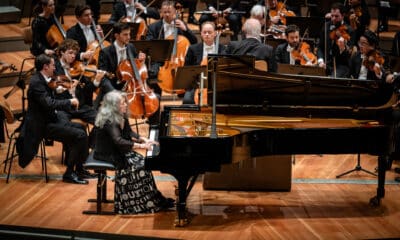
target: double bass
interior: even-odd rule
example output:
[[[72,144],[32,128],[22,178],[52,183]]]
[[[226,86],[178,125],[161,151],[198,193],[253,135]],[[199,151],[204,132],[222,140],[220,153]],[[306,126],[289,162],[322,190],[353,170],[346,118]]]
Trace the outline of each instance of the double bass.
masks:
[[[178,30],[176,26],[175,27],[173,36],[169,36],[165,39],[173,39],[174,41],[173,48],[170,60],[165,61],[164,65],[159,69],[158,78],[161,82],[158,83],[161,89],[169,93],[182,93],[184,92],[183,88],[182,90],[174,91],[174,82],[176,71],[178,67],[184,66],[185,57],[187,52],[187,50],[190,44],[189,40],[185,37],[178,34]],[[178,19],[178,13],[176,17]],[[175,25],[175,19],[174,22]]]
[[[121,61],[118,67],[117,72],[118,78],[123,82],[125,82],[124,86],[122,90],[127,93],[129,109],[132,117],[139,118],[148,117],[152,115],[158,110],[159,106],[159,100],[155,93],[148,87],[146,83],[147,76],[147,68],[144,62],[142,62],[138,59],[134,60],[128,50],[127,53],[128,59]]]

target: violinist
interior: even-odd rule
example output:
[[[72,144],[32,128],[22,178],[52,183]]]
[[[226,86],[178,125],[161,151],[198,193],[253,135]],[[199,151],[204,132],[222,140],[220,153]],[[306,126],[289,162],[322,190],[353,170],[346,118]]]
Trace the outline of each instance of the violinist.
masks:
[[[277,0],[260,0],[258,4],[262,5],[267,7],[267,10],[269,14],[269,21],[270,19],[272,25],[286,25],[286,17],[289,16],[296,16],[296,14],[292,11],[288,10],[286,5],[286,1],[282,2]]]
[[[345,9],[343,4],[339,3],[334,3],[331,7],[330,15],[331,15],[330,21],[326,22],[325,26],[322,30],[317,54],[318,58],[318,66],[326,68],[327,74],[336,77],[348,77],[349,71],[349,61],[355,41],[355,35],[351,26],[344,22],[344,17]]]
[[[295,25],[288,25],[286,29],[286,38],[287,42],[281,44],[276,47],[275,52],[275,58],[277,63],[289,64],[294,65],[312,65],[316,64],[316,57],[310,50],[310,46],[305,42],[300,41],[299,31],[300,31],[299,27]]]
[[[350,75],[352,78],[359,79],[375,80],[381,82],[386,79],[386,73],[385,68],[386,66],[384,56],[377,50],[378,44],[378,38],[375,33],[367,29],[361,36],[358,42],[359,47],[360,51],[353,55],[350,61]]]
[[[30,49],[31,53],[35,56],[37,56],[43,53],[49,55],[53,55],[55,52],[50,45],[46,37],[47,33],[52,25],[56,23],[55,22],[53,16],[55,10],[55,5],[54,0],[40,0],[35,8],[34,12],[35,16],[32,22],[32,45]]]
[[[131,18],[136,15],[140,14],[141,12],[140,17],[146,20],[147,18],[160,19],[160,15],[157,9],[156,9],[152,7],[146,7],[147,5],[147,1],[143,0],[138,1],[132,0],[124,0],[122,1],[114,4],[111,16],[109,20],[109,23],[115,23],[125,18]]]
[[[360,37],[364,32],[366,30],[370,23],[370,14],[365,0],[348,0],[346,5],[348,14],[346,15],[345,20],[352,27],[355,32],[356,38],[355,36],[356,41],[358,41]]]
[[[238,35],[241,29],[242,25],[241,18],[242,18],[242,14],[236,13],[234,12],[240,10],[240,1],[238,0],[233,0],[229,6],[228,7],[227,2],[221,1],[220,2],[218,7],[217,5],[212,3],[211,1],[207,2],[207,10],[211,12],[211,14],[207,13],[203,13],[200,18],[199,22],[201,26],[203,22],[208,21],[215,21],[220,17],[223,17],[228,22],[230,30],[234,31],[233,32],[233,36],[232,34],[230,38],[233,42],[234,41],[238,40]],[[218,16],[221,15],[218,11],[222,11],[222,15],[223,16]]]
[[[38,150],[40,142],[44,139],[52,139],[63,143],[66,154],[66,163],[67,167],[62,179],[64,182],[78,184],[88,184],[87,180],[83,179],[86,175],[87,171],[83,168],[83,164],[88,155],[88,139],[86,131],[82,125],[68,121],[59,118],[58,111],[75,108],[79,105],[79,101],[75,98],[67,99],[55,99],[53,92],[56,85],[53,77],[55,68],[55,64],[54,59],[44,54],[42,54],[36,57],[35,62],[36,73],[31,77],[28,90],[28,109],[22,125],[21,132],[17,141],[17,150],[19,158],[19,165],[24,168],[31,162]]]
[[[59,87],[55,95],[57,99],[70,99],[76,97],[79,101],[79,107],[76,109],[71,109],[68,111],[63,111],[62,113],[66,118],[68,120],[75,118],[81,119],[93,125],[97,112],[93,106],[93,93],[99,85],[104,75],[104,72],[98,71],[95,76],[93,82],[83,75],[73,76],[73,70],[76,56],[79,51],[79,45],[74,39],[65,39],[58,48],[58,58],[55,62],[56,67],[55,74],[59,76],[63,76],[67,82],[71,82],[68,87]]]
[[[195,65],[199,65],[207,59],[207,54],[223,54],[225,51],[225,46],[216,42],[217,34],[216,27],[214,22],[204,22],[201,27],[201,36],[202,42],[190,45],[187,53],[185,59],[185,66]],[[187,89],[184,96],[183,100],[183,104],[194,104],[194,89]],[[215,45],[218,44],[218,47]],[[218,49],[218,52],[215,51]]]
[[[92,49],[88,49],[89,44],[96,40],[95,34],[96,36],[95,30],[102,36],[102,30],[100,26],[96,24],[96,30],[92,24],[93,20],[92,15],[92,11],[88,5],[78,5],[75,9],[75,16],[78,21],[74,26],[67,30],[67,37],[75,40],[78,42],[80,49],[77,59],[83,61],[92,59],[94,55],[95,51]]]

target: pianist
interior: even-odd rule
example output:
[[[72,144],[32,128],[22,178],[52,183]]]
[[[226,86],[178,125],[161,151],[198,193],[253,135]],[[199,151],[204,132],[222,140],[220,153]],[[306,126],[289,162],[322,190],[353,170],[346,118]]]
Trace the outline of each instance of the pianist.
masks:
[[[117,169],[115,176],[114,212],[120,214],[128,214],[153,213],[174,206],[174,199],[166,198],[158,191],[151,171],[144,170],[144,157],[134,150],[140,148],[150,149],[152,145],[157,143],[139,135],[131,130],[128,119],[128,108],[126,94],[120,91],[114,90],[105,95],[95,121],[95,139],[94,158],[99,160],[111,162],[115,165]]]

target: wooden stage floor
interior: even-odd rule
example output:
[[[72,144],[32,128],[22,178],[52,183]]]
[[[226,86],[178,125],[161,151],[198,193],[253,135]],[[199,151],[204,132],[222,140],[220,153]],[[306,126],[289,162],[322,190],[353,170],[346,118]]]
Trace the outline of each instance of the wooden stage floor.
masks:
[[[44,182],[39,159],[35,159],[27,168],[21,169],[17,164],[13,164],[11,183],[6,184],[4,171],[0,168],[0,224],[5,225],[34,227],[136,236],[181,239],[379,239],[400,237],[400,185],[394,181],[395,174],[392,169],[386,173],[386,193],[379,208],[369,207],[369,199],[376,195],[376,178],[363,172],[355,172],[337,180],[336,175],[355,167],[357,155],[298,155],[292,169],[292,187],[290,192],[234,191],[219,191],[203,190],[201,181],[197,181],[188,199],[188,209],[191,214],[191,222],[187,227],[177,228],[173,226],[175,211],[166,211],[153,214],[122,216],[106,216],[84,215],[81,211],[95,208],[94,203],[88,203],[87,199],[96,197],[96,180],[90,180],[89,185],[78,185],[63,183],[60,179],[65,168],[61,163],[61,144],[55,143],[54,147],[47,147],[49,183]],[[168,197],[174,197],[176,181],[168,175],[154,171],[158,188]],[[30,53],[23,51],[15,53],[0,53],[0,59],[9,60],[14,59],[18,64]],[[376,156],[361,155],[362,168],[373,171],[377,164]],[[13,109],[21,108],[21,94],[18,90],[9,100]],[[0,144],[0,161],[5,158],[8,142]],[[109,180],[108,197],[113,198],[113,183]],[[8,92],[11,88],[0,88],[0,97]],[[141,134],[147,133],[147,125],[141,125],[140,130]],[[11,131],[18,126],[18,122],[9,126]],[[5,227],[0,226],[0,238]],[[393,168],[399,166],[398,162],[394,162]],[[112,203],[105,208],[112,209]]]

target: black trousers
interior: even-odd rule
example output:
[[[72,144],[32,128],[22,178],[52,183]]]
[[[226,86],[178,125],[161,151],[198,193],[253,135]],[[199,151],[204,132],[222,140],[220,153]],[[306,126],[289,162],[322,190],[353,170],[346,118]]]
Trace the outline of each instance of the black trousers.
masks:
[[[88,147],[88,137],[85,128],[80,124],[67,121],[59,120],[58,122],[52,123],[47,124],[46,129],[46,135],[45,137],[62,143],[66,152],[66,160],[65,160],[67,167],[66,173],[70,173],[72,171],[80,170],[83,168],[82,165],[85,161],[87,157],[89,152]]]

